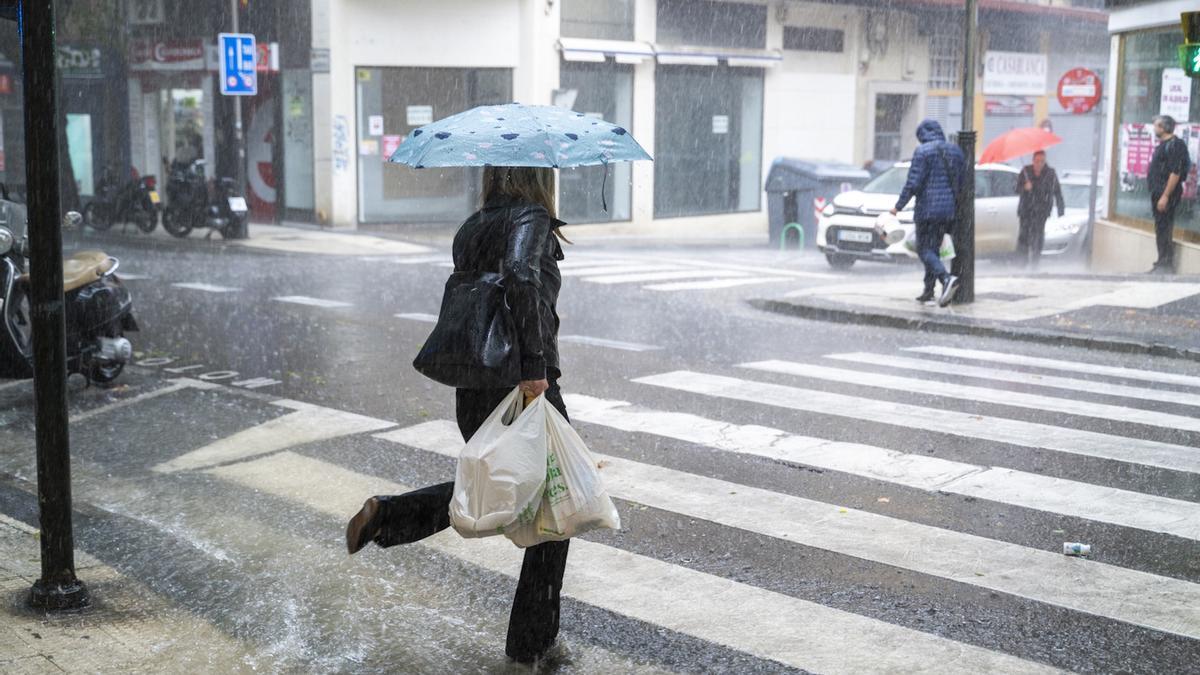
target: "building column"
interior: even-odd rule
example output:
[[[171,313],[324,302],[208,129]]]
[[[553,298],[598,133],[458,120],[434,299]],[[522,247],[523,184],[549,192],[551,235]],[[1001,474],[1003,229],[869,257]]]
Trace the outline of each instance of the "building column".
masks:
[[[316,221],[323,227],[331,225],[333,212],[332,155],[331,73],[312,71],[311,109],[312,119],[312,138],[314,209]],[[330,50],[330,0],[311,0],[312,31],[311,46],[312,50]]]
[[[633,134],[650,155],[655,156],[656,62],[651,57],[634,67],[634,85]],[[633,162],[632,173],[632,225],[639,227],[649,227],[653,225],[654,215],[654,162]],[[635,11],[635,41],[653,43],[656,39],[656,0],[636,0]]]

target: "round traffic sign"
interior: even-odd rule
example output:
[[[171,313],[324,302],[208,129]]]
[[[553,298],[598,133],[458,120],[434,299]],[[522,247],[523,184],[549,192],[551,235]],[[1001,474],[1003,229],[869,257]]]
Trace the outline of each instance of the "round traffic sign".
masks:
[[[1101,82],[1099,77],[1092,71],[1085,68],[1072,68],[1060,78],[1057,89],[1057,97],[1062,107],[1074,114],[1083,114],[1092,110],[1101,99]]]

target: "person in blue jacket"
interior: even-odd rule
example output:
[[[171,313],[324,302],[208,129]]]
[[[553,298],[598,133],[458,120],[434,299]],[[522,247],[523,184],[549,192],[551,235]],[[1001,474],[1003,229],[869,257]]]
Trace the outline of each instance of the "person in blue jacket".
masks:
[[[914,196],[916,200],[914,217],[917,240],[917,253],[925,268],[924,291],[916,300],[925,304],[935,298],[935,282],[940,282],[943,287],[937,303],[943,307],[952,302],[960,281],[947,271],[938,254],[944,235],[953,232],[957,210],[957,200],[966,171],[964,155],[957,146],[948,142],[939,123],[927,118],[917,127],[916,136],[921,143],[914,153],[905,185],[891,214],[896,215]]]

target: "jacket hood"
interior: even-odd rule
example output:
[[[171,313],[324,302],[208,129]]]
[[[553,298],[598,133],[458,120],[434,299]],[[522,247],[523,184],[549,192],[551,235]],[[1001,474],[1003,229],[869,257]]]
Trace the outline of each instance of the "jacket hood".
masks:
[[[932,119],[925,119],[919,125],[916,132],[916,136],[921,143],[926,143],[938,141],[945,141],[945,136],[942,128],[938,122]]]

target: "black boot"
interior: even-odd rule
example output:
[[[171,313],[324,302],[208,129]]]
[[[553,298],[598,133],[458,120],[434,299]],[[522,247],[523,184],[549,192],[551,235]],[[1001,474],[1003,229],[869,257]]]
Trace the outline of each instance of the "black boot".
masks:
[[[933,301],[935,297],[935,292],[933,287],[927,287],[921,295],[915,298],[916,302],[924,304]]]

